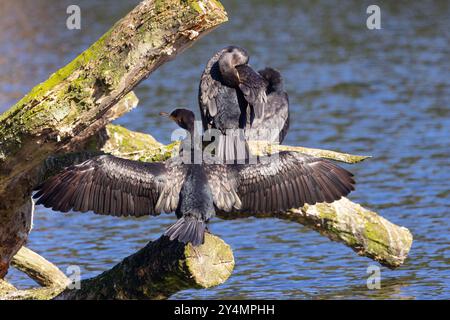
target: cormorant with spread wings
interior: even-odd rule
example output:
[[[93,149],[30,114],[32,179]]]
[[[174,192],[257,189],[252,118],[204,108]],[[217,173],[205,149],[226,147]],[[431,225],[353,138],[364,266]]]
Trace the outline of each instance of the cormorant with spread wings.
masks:
[[[88,211],[115,216],[132,216],[157,215],[163,212],[175,212],[179,220],[164,233],[173,240],[199,245],[203,243],[207,223],[215,214],[216,210],[228,212],[273,213],[320,202],[331,202],[339,199],[354,190],[354,181],[350,172],[327,160],[295,152],[282,152],[273,157],[261,158],[257,164],[230,164],[184,163],[179,155],[164,162],[147,163],[123,159],[110,155],[103,155],[92,158],[80,164],[71,166],[49,179],[37,188],[34,198],[38,198],[37,203],[61,212],[76,211],[84,212]],[[190,110],[178,109],[169,115],[182,127],[193,133],[194,115]]]

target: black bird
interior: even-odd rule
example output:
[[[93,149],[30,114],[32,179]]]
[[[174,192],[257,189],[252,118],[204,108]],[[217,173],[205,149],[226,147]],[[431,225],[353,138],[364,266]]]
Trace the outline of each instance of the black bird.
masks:
[[[234,46],[229,46],[216,53],[209,61],[201,77],[199,88],[199,103],[204,131],[215,128],[226,134],[227,129],[245,129],[245,133],[239,132],[240,140],[236,141],[235,137],[220,137],[217,148],[220,159],[231,160],[245,158],[249,155],[245,140],[264,140],[281,144],[286,136],[289,126],[289,101],[288,96],[283,87],[283,80],[281,74],[276,69],[266,68],[257,73],[248,65],[249,55],[245,49]]]
[[[266,92],[268,85],[267,80],[248,65],[249,55],[245,49],[234,46],[228,46],[215,54],[208,62],[202,74],[199,87],[199,103],[203,126],[204,130],[217,129],[223,133],[218,139],[217,156],[223,160],[232,160],[246,158],[248,154],[243,129],[256,118],[261,120],[264,116],[264,107],[267,102],[267,96]],[[237,130],[237,136],[230,135],[230,130]]]
[[[52,177],[37,188],[33,198],[38,198],[37,204],[42,204],[57,211],[67,212],[71,210],[85,212],[91,210],[96,213],[118,216],[130,216],[157,215],[163,212],[175,212],[179,220],[164,233],[172,240],[177,240],[185,243],[190,242],[195,246],[203,243],[207,223],[217,210],[228,212],[274,213],[301,206],[306,203],[331,202],[339,199],[354,190],[354,181],[351,173],[327,160],[293,152],[281,152],[275,156],[261,158],[257,164],[208,164],[204,162],[199,164],[184,163],[178,155],[164,162],[146,163],[118,158],[111,155],[97,156],[78,165],[70,166],[60,173]],[[178,125],[190,131],[193,126],[194,114],[188,110],[176,110],[169,115]]]

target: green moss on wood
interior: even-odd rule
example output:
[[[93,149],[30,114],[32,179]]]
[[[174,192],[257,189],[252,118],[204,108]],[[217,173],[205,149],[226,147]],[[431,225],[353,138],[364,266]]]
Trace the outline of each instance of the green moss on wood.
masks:
[[[180,37],[185,30],[201,33],[209,30],[220,23],[226,21],[226,14],[223,10],[212,10],[210,6],[217,6],[216,2],[203,1],[201,5],[196,1],[159,0],[154,2],[148,1],[133,10],[134,16],[124,18],[89,48],[67,65],[56,72],[46,81],[38,85],[14,106],[0,117],[0,160],[5,159],[8,155],[16,153],[30,136],[36,136],[44,132],[55,132],[46,138],[56,141],[70,139],[91,122],[113,103],[114,99],[105,99],[112,94],[119,98],[136,84],[154,67],[164,62],[183,49],[189,42]],[[207,9],[201,13],[197,12],[202,4]],[[130,70],[141,69],[140,73],[133,72],[129,78]],[[109,101],[102,106],[100,101]],[[128,79],[129,83],[125,85],[124,79]]]
[[[190,246],[175,241],[171,241],[164,237],[149,243],[143,248],[134,254],[128,257],[111,269],[93,278],[81,281],[81,290],[65,290],[59,298],[68,299],[164,299],[176,292],[190,288],[206,288],[223,283],[230,275],[233,269],[234,261],[230,247],[221,240],[211,234],[207,234],[203,245],[194,249]]]
[[[352,154],[338,152],[329,150],[310,148],[296,146],[278,145],[279,144],[273,145],[265,141],[251,141],[249,144],[252,152],[255,154],[263,154],[276,152],[283,151],[290,151],[304,153],[312,156],[319,157],[352,164],[360,162],[371,157],[371,156],[354,155]]]
[[[42,97],[53,89],[59,84],[73,74],[75,70],[86,64],[90,61],[97,58],[101,54],[104,49],[104,43],[111,32],[111,30],[107,32],[92,45],[68,64],[54,73],[45,81],[37,85],[24,97],[15,104],[15,105],[0,116],[0,123],[10,118],[14,114],[20,111],[24,105],[34,102],[35,103],[39,103]],[[73,82],[73,86],[77,84],[77,82]]]
[[[407,257],[412,244],[412,236],[408,229],[393,224],[374,212],[366,209],[359,205],[352,202],[345,198],[330,204],[323,203],[312,206],[305,205],[301,210],[297,209],[291,210],[292,214],[283,214],[279,216],[282,218],[297,221],[310,227],[333,240],[341,242],[355,250],[358,254],[363,255],[375,260],[392,269],[396,268],[403,264]]]

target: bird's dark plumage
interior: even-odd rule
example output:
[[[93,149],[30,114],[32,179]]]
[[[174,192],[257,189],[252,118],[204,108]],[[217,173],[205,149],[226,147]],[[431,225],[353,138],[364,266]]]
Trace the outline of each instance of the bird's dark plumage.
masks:
[[[118,158],[111,155],[97,156],[82,163],[67,168],[38,187],[33,197],[38,198],[37,203],[58,211],[66,212],[70,210],[85,212],[86,211],[117,216],[131,216],[156,215],[162,212],[175,212],[179,220],[164,233],[171,239],[198,245],[203,243],[207,223],[217,210],[228,212],[272,213],[319,202],[332,202],[345,196],[353,190],[354,181],[351,173],[331,162],[326,160],[295,152],[281,152],[268,157],[261,158],[257,164],[196,164],[184,163],[179,156],[163,162],[146,163]],[[193,119],[193,114],[180,113],[181,120]]]
[[[177,208],[175,212],[179,220],[165,232],[165,235],[170,237],[171,240],[178,239],[183,242],[191,242],[194,246],[202,244],[204,240],[204,235],[206,224],[215,214],[212,195],[210,187],[208,183],[208,178],[201,164],[193,164],[186,167],[186,177],[180,192],[180,200]]]
[[[267,101],[266,106],[264,109],[264,115],[261,120],[256,119],[252,125],[248,140],[264,140],[276,143],[282,143],[289,129],[289,100],[288,95],[284,90],[283,80],[279,71],[271,68],[266,68],[259,71],[262,77],[268,82],[267,92]]]
[[[36,189],[40,190],[33,196],[40,199],[36,202],[60,212],[67,212],[71,210],[83,212],[90,211],[100,214],[106,214],[116,216],[130,216],[157,215],[163,212],[170,213],[177,209],[180,191],[186,175],[186,168],[182,166],[179,158],[174,158],[165,162],[145,163],[119,158],[109,155],[102,155],[88,160],[80,164],[69,167],[59,174],[50,178]]]
[[[164,162],[146,163],[122,159],[109,155],[105,155],[93,158],[78,165],[69,167],[57,175],[47,180],[33,197],[38,199],[37,203],[58,211],[66,212],[71,210],[84,212],[88,211],[116,216],[131,216],[156,215],[162,212],[175,212],[181,220],[167,230],[165,234],[171,238],[197,245],[203,242],[206,224],[215,213],[214,208],[226,212],[275,213],[317,202],[334,202],[354,190],[354,181],[351,173],[329,161],[295,152],[282,152],[274,156],[264,158],[257,164],[232,165],[218,164],[185,164],[175,159]]]
[[[219,129],[223,134],[218,138],[217,155],[220,159],[228,161],[248,157],[248,148],[246,144],[244,134],[226,135],[232,130],[244,130],[248,124],[253,122],[254,118],[262,118],[264,114],[264,106],[267,101],[266,90],[268,82],[248,65],[249,58],[248,54],[244,49],[234,46],[229,46],[216,53],[208,62],[202,74],[199,87],[199,105],[204,129]]]
[[[227,161],[231,160],[240,159],[249,155],[247,140],[267,140],[273,142],[282,142],[287,132],[289,121],[289,103],[287,94],[284,90],[281,74],[274,69],[266,68],[258,73],[248,65],[249,57],[246,50],[235,46],[229,46],[219,51],[209,60],[201,77],[199,89],[199,103],[203,126],[204,130],[213,129],[219,129],[224,136],[218,138],[217,154],[219,158]],[[241,138],[236,140],[235,136],[225,135],[231,129],[245,130],[245,134],[236,136]]]

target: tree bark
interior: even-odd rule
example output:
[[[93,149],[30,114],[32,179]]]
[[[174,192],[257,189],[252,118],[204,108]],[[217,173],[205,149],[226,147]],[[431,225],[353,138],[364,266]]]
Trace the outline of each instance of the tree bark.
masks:
[[[221,284],[227,280],[234,268],[234,258],[231,248],[221,239],[207,232],[205,236],[205,243],[199,247],[195,247],[174,241],[170,241],[165,236],[149,243],[142,249],[126,258],[111,269],[93,278],[82,280],[78,287],[61,272],[58,268],[27,248],[22,247],[14,259],[12,264],[38,282],[44,288],[36,288],[25,290],[19,290],[5,281],[0,280],[0,299],[12,299],[16,300],[31,299],[35,300],[64,299],[76,300],[81,299],[164,299],[181,290],[197,288],[207,288]],[[73,287],[67,286],[73,283]]]
[[[38,283],[43,288],[34,288],[26,290],[19,290],[4,280],[0,280],[0,300],[22,300],[26,299],[41,300],[47,300],[61,292],[71,281],[54,265],[41,256],[26,247],[22,247],[14,257],[12,261],[12,265],[19,270],[23,272]]]
[[[369,158],[370,156],[355,155],[328,150],[293,146],[281,145],[277,144],[273,145],[263,141],[250,141],[250,149],[253,154],[265,154],[280,151],[291,151],[304,153],[308,154],[312,156],[324,158],[351,164],[357,163]]]
[[[171,241],[166,237],[161,237],[127,258],[113,268],[94,278],[82,281],[80,290],[66,289],[55,299],[76,299],[164,299],[181,290],[192,288],[208,288],[225,282],[231,274],[234,267],[234,260],[232,252],[229,246],[219,238],[210,234],[206,234],[204,244],[196,248],[189,244],[185,245],[176,241]]]
[[[402,265],[407,257],[412,245],[413,238],[411,233],[407,228],[396,225],[372,211],[365,208],[344,197],[339,200],[332,203],[319,203],[315,205],[306,205],[301,208],[293,208],[286,212],[275,214],[258,214],[254,215],[244,214],[235,214],[221,213],[217,215],[223,219],[233,219],[251,216],[262,218],[274,217],[299,223],[311,229],[316,231],[334,241],[340,242],[354,250],[357,254],[372,259],[389,268],[394,269]]]
[[[38,283],[41,287],[65,287],[68,283],[70,281],[63,272],[59,270],[56,266],[51,263],[38,254],[23,246],[14,257],[11,264],[17,269],[25,273]]]
[[[6,274],[9,263],[12,257],[26,241],[29,230],[19,225],[27,224],[24,219],[20,219],[21,209],[28,201],[32,188],[36,183],[41,162],[52,154],[73,151],[84,145],[84,141],[104,125],[105,114],[141,81],[162,64],[172,59],[205,33],[227,20],[227,15],[220,3],[215,0],[190,1],[164,0],[155,1],[145,0],[118,22],[94,44],[66,66],[57,71],[46,81],[37,86],[9,110],[0,116],[0,279]]]

